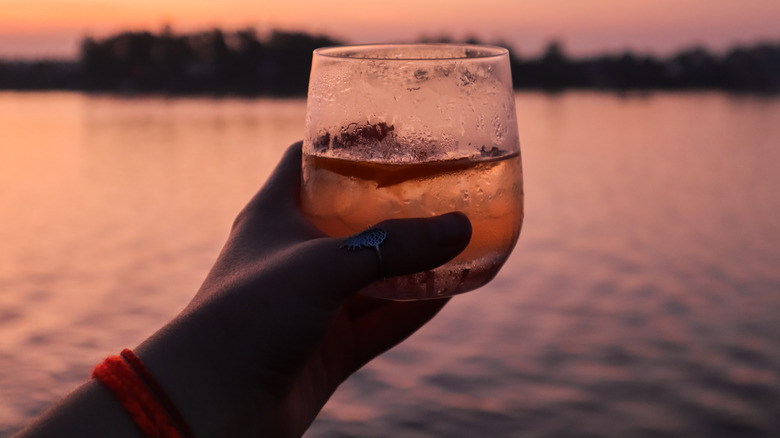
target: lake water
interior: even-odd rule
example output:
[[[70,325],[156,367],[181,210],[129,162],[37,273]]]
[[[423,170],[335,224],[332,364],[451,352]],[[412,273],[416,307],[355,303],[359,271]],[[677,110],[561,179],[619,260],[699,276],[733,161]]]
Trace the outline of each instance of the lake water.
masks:
[[[517,98],[526,188],[526,219],[516,251],[497,278],[485,288],[455,298],[434,321],[405,343],[376,360],[341,387],[306,436],[310,437],[642,437],[675,436],[740,437],[780,436],[780,99],[702,93],[625,96],[591,93],[521,94]],[[0,437],[8,435],[85,379],[101,358],[137,344],[180,310],[197,289],[225,239],[234,216],[265,179],[287,145],[301,137],[305,108],[304,100],[119,98],[66,93],[0,93]]]

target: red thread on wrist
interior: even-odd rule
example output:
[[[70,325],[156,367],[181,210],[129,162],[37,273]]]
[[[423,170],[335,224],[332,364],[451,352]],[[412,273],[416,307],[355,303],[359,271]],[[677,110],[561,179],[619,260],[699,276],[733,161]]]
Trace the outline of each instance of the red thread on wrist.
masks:
[[[104,384],[128,412],[146,437],[153,438],[181,438],[181,434],[171,422],[163,407],[158,401],[146,385],[122,357],[114,355],[107,358],[93,370],[92,377]]]
[[[194,438],[194,433],[185,419],[162,386],[151,373],[136,354],[131,349],[124,349],[120,354],[131,368],[146,384],[151,391],[156,397],[159,402],[167,412],[173,422],[181,433],[184,438]]]

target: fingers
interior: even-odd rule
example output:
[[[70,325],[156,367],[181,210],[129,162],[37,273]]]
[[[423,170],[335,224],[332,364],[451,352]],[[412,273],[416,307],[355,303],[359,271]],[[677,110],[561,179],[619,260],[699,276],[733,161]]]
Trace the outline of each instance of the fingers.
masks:
[[[322,237],[322,233],[307,220],[301,213],[299,202],[300,197],[302,144],[299,142],[289,147],[277,166],[263,186],[239,214],[234,222],[229,247],[234,251],[239,251],[243,257],[252,257],[269,255],[280,249],[299,242],[317,237]]]
[[[274,205],[285,204],[295,206],[299,197],[301,178],[302,142],[299,141],[288,148],[275,169],[261,190],[256,197],[260,203]]]
[[[442,265],[456,256],[468,245],[471,237],[471,226],[467,217],[459,211],[429,218],[395,219],[382,222],[376,226],[386,231],[387,236],[384,242],[380,244],[381,261],[374,248],[363,248],[352,251],[341,247],[342,238],[317,239],[306,243],[306,248],[295,253],[301,266],[307,266],[307,281],[317,286],[309,290],[318,290],[315,293],[335,303],[340,303],[346,297],[383,276],[389,277],[414,273],[429,270]]]
[[[404,219],[388,220],[377,225],[388,233],[387,239],[380,247],[383,257],[383,272],[377,272],[377,264],[368,273],[370,280],[375,280],[383,274],[389,277],[413,273],[431,269],[440,265],[453,258],[463,250],[469,242],[471,237],[471,224],[465,214],[458,212],[452,212],[438,217],[415,219]]]
[[[467,246],[471,237],[471,224],[464,214],[457,212],[429,218],[401,219],[388,220],[378,224],[387,234],[386,240],[379,246],[381,256],[371,247],[352,251],[340,247],[344,238],[320,238],[323,234],[302,216],[298,203],[300,194],[302,146],[300,142],[289,147],[277,167],[262,188],[239,215],[236,220],[226,254],[233,254],[236,259],[248,260],[273,254],[277,257],[274,263],[280,275],[292,275],[298,287],[291,289],[313,294],[318,299],[325,299],[338,305],[349,295],[378,279],[430,270],[454,258]]]

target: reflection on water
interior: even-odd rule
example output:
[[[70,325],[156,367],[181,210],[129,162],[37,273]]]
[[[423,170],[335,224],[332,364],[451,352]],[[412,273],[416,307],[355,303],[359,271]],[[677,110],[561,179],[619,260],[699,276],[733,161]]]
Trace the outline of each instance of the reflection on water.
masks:
[[[772,436],[780,433],[780,198],[774,192],[780,185],[780,100],[705,94],[664,94],[622,98],[611,95],[570,93],[558,95],[520,94],[517,99],[526,183],[526,219],[516,251],[496,280],[482,290],[457,297],[432,323],[406,343],[383,356],[343,385],[306,436],[310,437],[437,436]],[[305,107],[304,100],[121,99],[70,94],[22,94],[0,93],[0,394],[0,437],[7,434],[81,381],[101,358],[140,341],[179,310],[193,294],[219,250],[235,214],[260,185],[286,146],[301,136]]]

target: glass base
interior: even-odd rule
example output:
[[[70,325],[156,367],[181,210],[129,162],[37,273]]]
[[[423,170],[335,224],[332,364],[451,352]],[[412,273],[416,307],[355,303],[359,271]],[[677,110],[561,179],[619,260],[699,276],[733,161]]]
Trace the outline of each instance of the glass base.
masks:
[[[480,260],[465,262],[453,261],[433,270],[402,276],[377,281],[360,290],[360,294],[371,297],[396,301],[407,301],[436,299],[448,297],[476,289],[486,284],[494,278],[506,260],[506,257],[487,257]]]

